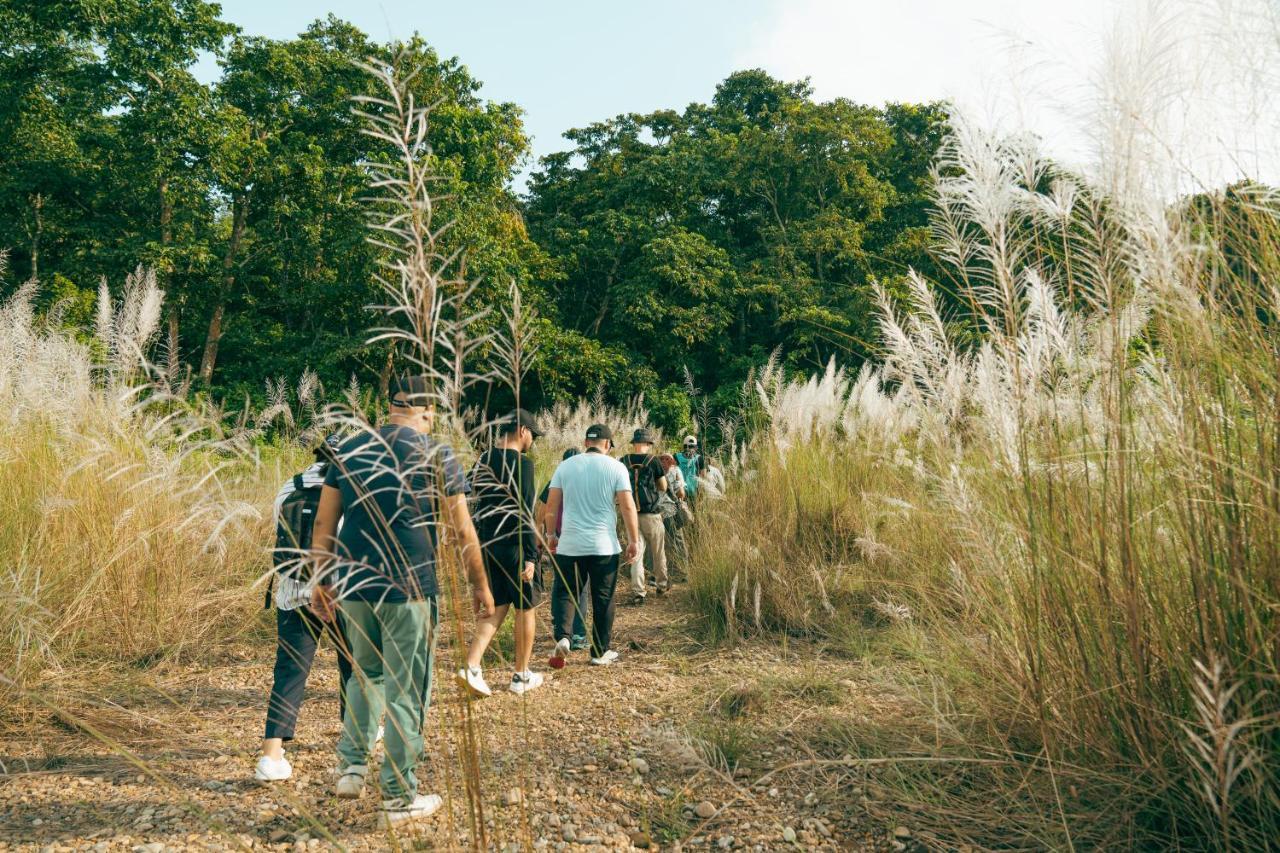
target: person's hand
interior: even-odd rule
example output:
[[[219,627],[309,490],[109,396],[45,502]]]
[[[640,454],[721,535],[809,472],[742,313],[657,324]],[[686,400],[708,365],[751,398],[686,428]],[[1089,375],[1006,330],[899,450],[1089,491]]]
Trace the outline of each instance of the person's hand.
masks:
[[[520,578],[527,583],[533,580],[535,572],[535,563],[532,561],[525,561],[524,568]]]
[[[547,548],[550,554],[555,555],[557,552],[558,540],[558,536],[554,534],[550,534],[547,538]]]
[[[638,554],[638,543],[635,541],[629,541],[625,549],[623,563],[629,563],[634,562]]]
[[[312,590],[311,601],[311,609],[323,622],[333,622],[336,612],[336,603],[332,586],[318,585]]]
[[[484,586],[472,590],[473,602],[476,617],[482,619],[488,618],[494,614],[495,606],[492,594],[486,583]]]

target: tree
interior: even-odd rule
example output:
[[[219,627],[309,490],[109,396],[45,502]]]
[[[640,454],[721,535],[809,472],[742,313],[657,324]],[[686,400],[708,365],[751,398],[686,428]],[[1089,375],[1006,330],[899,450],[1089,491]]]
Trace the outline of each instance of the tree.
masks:
[[[545,158],[532,179],[526,214],[532,236],[550,255],[557,274],[542,279],[562,325],[596,339],[632,364],[631,381],[611,387],[615,394],[650,393],[682,383],[686,367],[697,383],[722,400],[736,393],[746,373],[780,346],[794,365],[822,364],[834,353],[868,355],[871,280],[903,276],[907,265],[923,261],[921,234],[927,230],[929,165],[940,141],[943,113],[939,107],[896,105],[877,110],[844,100],[816,103],[807,84],[777,81],[760,70],[733,74],[719,86],[710,104],[693,104],[683,111],[625,115],[566,133],[574,149]]]

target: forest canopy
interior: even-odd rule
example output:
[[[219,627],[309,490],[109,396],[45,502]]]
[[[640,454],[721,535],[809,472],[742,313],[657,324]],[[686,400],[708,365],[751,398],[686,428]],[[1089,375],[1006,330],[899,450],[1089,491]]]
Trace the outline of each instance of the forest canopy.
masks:
[[[372,60],[420,69],[412,84],[420,103],[437,103],[428,135],[450,250],[464,249],[466,278],[479,282],[473,300],[494,305],[515,282],[537,314],[538,353],[526,391],[534,405],[598,390],[615,402],[643,394],[658,424],[675,430],[691,423],[691,386],[713,403],[736,395],[744,377],[778,349],[794,367],[810,368],[835,355],[852,362],[870,353],[871,282],[893,286],[911,266],[927,267],[929,167],[944,131],[940,105],[863,106],[843,99],[818,103],[807,83],[775,80],[759,69],[735,73],[717,86],[708,103],[613,118],[564,133],[571,147],[538,162],[523,198],[511,186],[531,150],[519,105],[488,101],[462,59],[441,57],[424,38],[380,43],[332,15],[287,41],[254,37],[221,20],[218,5],[197,0],[4,0],[0,5],[0,244],[11,251],[8,290],[32,276],[40,281],[41,303],[72,326],[89,326],[100,280],[116,289],[137,264],[153,267],[167,295],[167,335],[155,358],[173,382],[218,399],[262,398],[267,380],[314,371],[334,391],[351,381],[382,387],[395,363],[387,344],[366,344],[377,292],[378,249],[369,243],[363,194],[380,143],[361,132],[351,98],[373,92],[374,80],[356,63]],[[207,84],[192,72],[202,54],[215,55],[221,73]]]

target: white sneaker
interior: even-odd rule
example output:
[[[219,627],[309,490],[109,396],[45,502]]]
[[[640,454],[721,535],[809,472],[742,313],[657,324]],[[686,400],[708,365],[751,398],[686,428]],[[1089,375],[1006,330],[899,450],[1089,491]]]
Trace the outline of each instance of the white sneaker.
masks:
[[[590,659],[590,664],[596,666],[607,666],[616,662],[619,658],[619,654],[613,650],[607,650],[599,657],[594,657]]]
[[[554,669],[562,669],[565,665],[565,660],[571,649],[570,638],[563,638],[558,641],[552,654],[548,661],[548,665]]]
[[[357,799],[362,795],[368,770],[367,765],[351,765],[339,770],[339,778],[336,784],[336,795],[343,799]]]
[[[378,817],[378,827],[384,829],[410,821],[428,817],[440,809],[443,801],[439,795],[432,794],[428,795],[418,794],[411,803],[401,798],[389,800],[383,800],[382,807]]]
[[[523,673],[514,673],[509,686],[509,690],[515,694],[520,695],[540,687],[544,682],[544,678],[542,674],[530,671]]]
[[[491,697],[491,689],[484,678],[481,668],[465,667],[457,672],[456,678],[460,684],[474,695],[480,697]]]
[[[256,780],[266,782],[288,780],[292,774],[292,767],[284,754],[278,759],[274,759],[264,755],[260,757],[255,768],[254,775]]]

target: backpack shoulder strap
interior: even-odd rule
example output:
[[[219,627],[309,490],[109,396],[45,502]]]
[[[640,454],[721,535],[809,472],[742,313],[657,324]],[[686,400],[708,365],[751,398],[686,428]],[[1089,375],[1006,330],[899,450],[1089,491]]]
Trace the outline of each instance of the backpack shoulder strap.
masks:
[[[304,490],[305,486],[303,477],[301,472],[293,476],[293,485],[296,492],[300,492]]]

